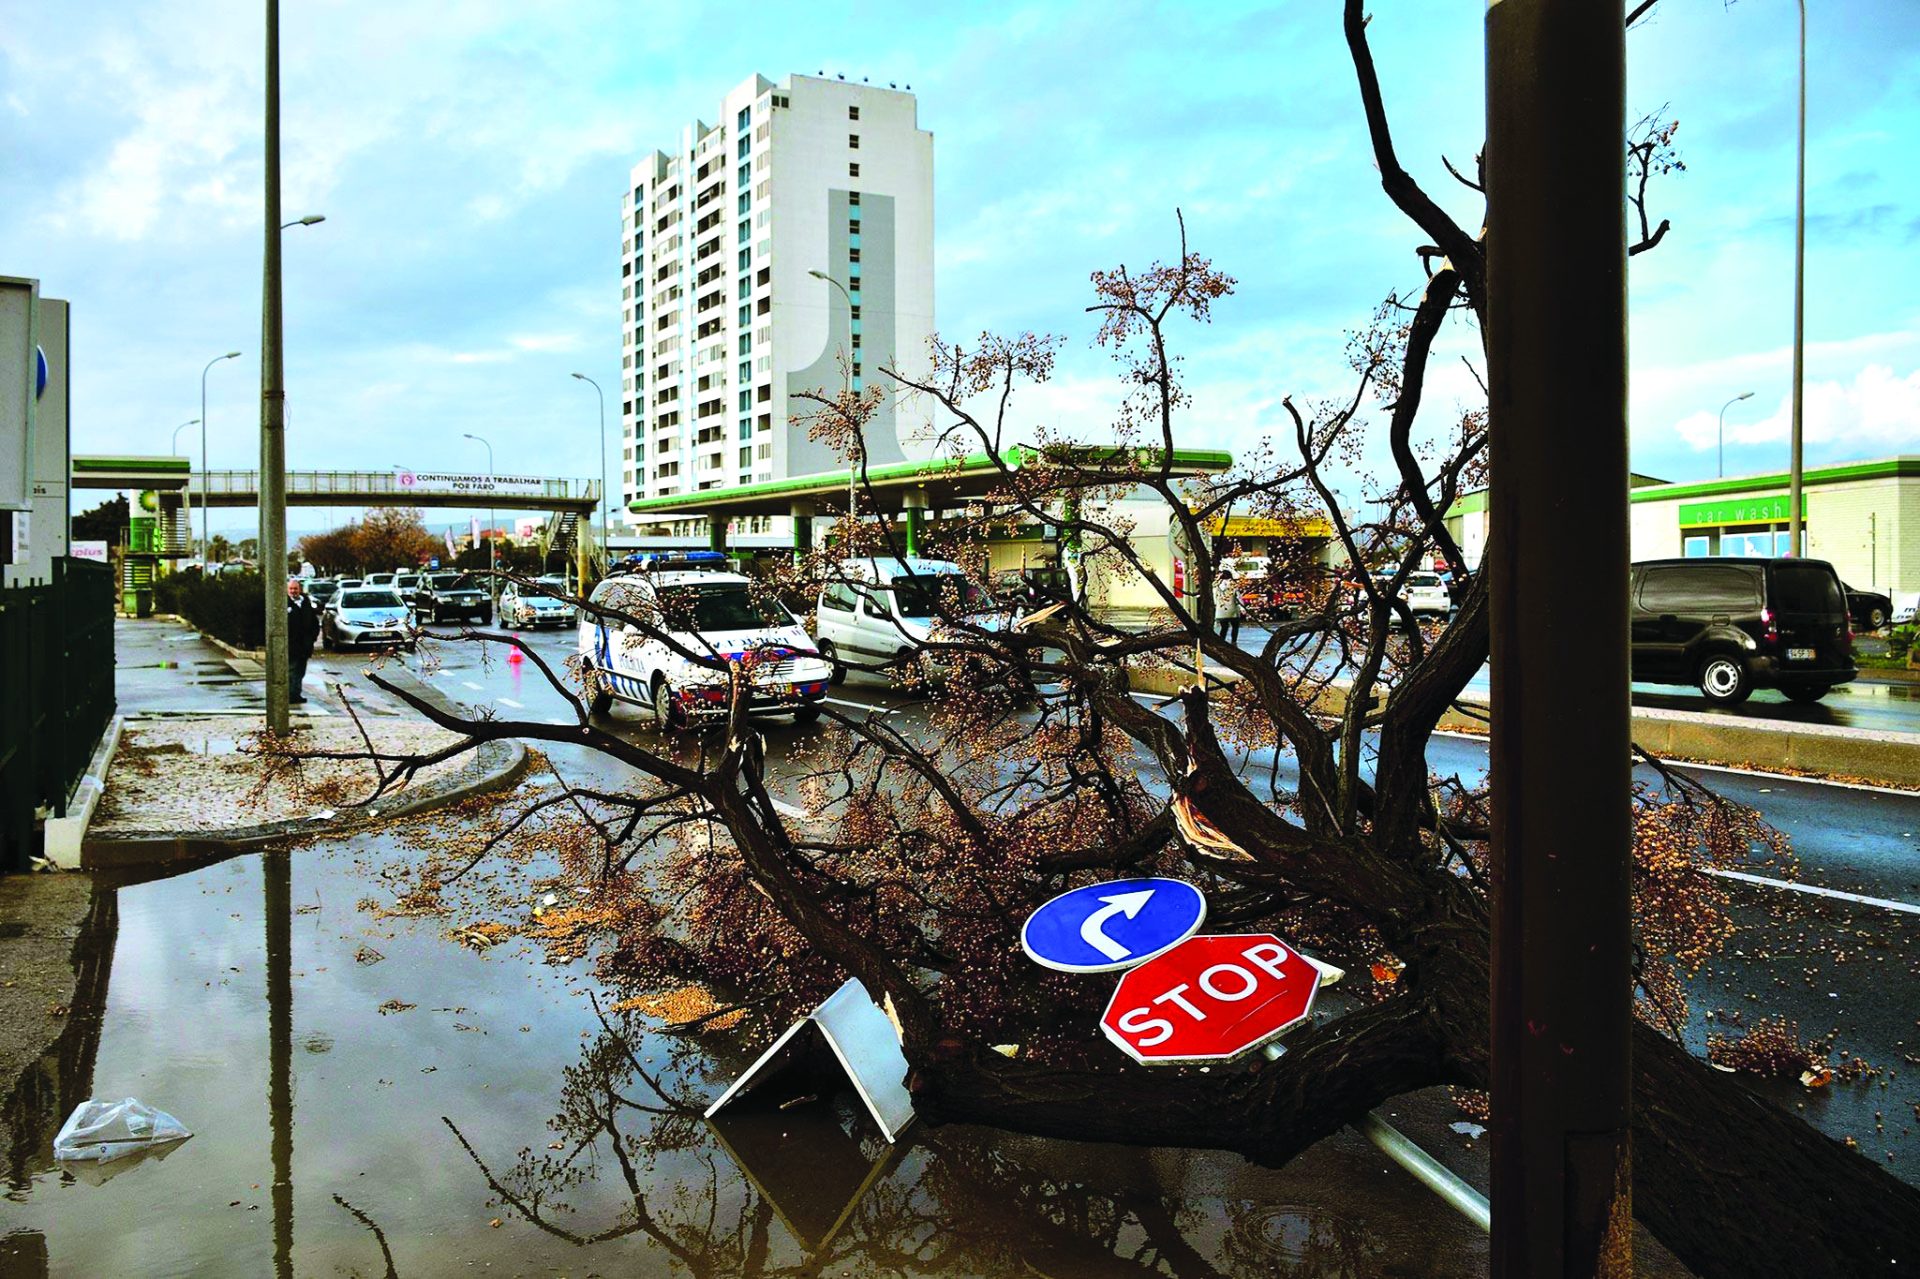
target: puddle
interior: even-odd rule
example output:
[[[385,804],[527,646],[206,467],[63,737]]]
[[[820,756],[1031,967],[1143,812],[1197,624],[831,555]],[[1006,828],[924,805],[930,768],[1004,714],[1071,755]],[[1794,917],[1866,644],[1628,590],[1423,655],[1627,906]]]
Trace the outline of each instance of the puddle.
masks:
[[[445,938],[442,918],[375,919],[357,910],[397,851],[379,835],[297,851],[240,856],[157,880],[100,890],[83,942],[83,993],[61,1042],[5,1103],[18,1132],[0,1205],[0,1275],[97,1276],[604,1274],[680,1276],[1163,1275],[1452,1276],[1485,1272],[1485,1240],[1408,1180],[1390,1177],[1360,1139],[1331,1139],[1281,1171],[1258,1169],[1227,1155],[1082,1146],[967,1128],[912,1127],[897,1147],[883,1142],[849,1093],[709,1124],[701,1111],[761,1045],[719,1038],[710,1048],[659,1032],[641,1013],[602,1014],[582,967],[555,967],[516,940],[474,951]],[[50,1138],[71,1104],[85,1096],[135,1096],[178,1116],[196,1135],[163,1159],[130,1164],[96,1186],[53,1165]],[[1368,1185],[1364,1198],[1328,1187]]]

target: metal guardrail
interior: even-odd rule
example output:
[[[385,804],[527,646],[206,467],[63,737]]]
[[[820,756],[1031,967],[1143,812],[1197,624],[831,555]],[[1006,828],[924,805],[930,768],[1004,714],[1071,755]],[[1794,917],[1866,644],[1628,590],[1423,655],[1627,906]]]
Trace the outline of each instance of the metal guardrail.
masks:
[[[37,810],[64,817],[69,799],[114,711],[114,577],[109,566],[57,557],[49,583],[0,589],[0,872],[29,870]]]

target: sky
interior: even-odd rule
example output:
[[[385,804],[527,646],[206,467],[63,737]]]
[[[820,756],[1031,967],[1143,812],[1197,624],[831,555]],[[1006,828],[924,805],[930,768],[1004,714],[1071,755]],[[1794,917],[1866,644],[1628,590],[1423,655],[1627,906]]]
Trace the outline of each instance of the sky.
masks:
[[[608,473],[619,474],[620,201],[631,167],[751,74],[828,73],[912,86],[935,142],[937,326],[949,338],[1033,330],[1063,337],[1057,377],[1016,406],[1027,421],[1097,439],[1122,394],[1085,310],[1091,271],[1177,257],[1177,211],[1194,247],[1239,281],[1210,324],[1174,333],[1193,400],[1179,442],[1246,453],[1284,428],[1283,396],[1304,402],[1351,393],[1344,344],[1388,292],[1418,290],[1420,237],[1379,191],[1335,0],[1284,3],[808,4],[670,4],[285,0],[282,16],[284,218],[323,213],[326,222],[285,232],[285,318],[292,468],[484,470],[486,436],[500,474],[596,474],[596,397],[575,370],[608,388]],[[257,458],[263,6],[222,0],[79,0],[13,8],[0,33],[0,273],[32,276],[74,305],[74,449],[165,453],[174,425],[198,416],[201,367],[228,349],[245,352],[207,375],[211,465],[251,468]],[[1728,399],[1725,471],[1731,475],[1785,467],[1791,373],[1795,30],[1793,0],[1668,0],[1629,36],[1629,116],[1671,115],[1684,171],[1654,181],[1650,204],[1673,230],[1631,266],[1631,427],[1634,469],[1677,481],[1715,475],[1716,415]],[[1806,447],[1809,465],[1920,449],[1920,5],[1907,0],[1824,0],[1814,6],[1808,48]],[[1402,161],[1469,229],[1481,223],[1479,196],[1446,176],[1443,155],[1468,173],[1483,134],[1482,0],[1376,0],[1369,28]],[[1435,432],[1474,402],[1475,335],[1461,326],[1442,347],[1422,419]],[[1376,424],[1361,463],[1385,457]]]

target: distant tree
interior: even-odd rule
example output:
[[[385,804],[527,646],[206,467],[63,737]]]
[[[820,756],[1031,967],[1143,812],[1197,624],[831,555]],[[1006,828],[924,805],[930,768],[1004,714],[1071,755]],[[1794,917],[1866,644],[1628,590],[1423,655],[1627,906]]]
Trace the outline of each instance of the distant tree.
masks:
[[[364,568],[359,559],[359,522],[351,522],[343,526],[320,533],[307,535],[300,540],[299,549],[306,561],[315,565],[317,570],[329,573],[347,573]]]
[[[372,571],[422,566],[434,555],[440,544],[424,527],[421,511],[416,508],[381,507],[372,509],[357,526],[355,537],[355,563]]]
[[[216,563],[223,562],[233,557],[234,553],[234,546],[224,534],[214,534],[210,540],[208,558],[209,562]]]
[[[71,535],[75,540],[104,541],[110,545],[118,545],[130,522],[129,502],[124,495],[117,495],[72,518]]]

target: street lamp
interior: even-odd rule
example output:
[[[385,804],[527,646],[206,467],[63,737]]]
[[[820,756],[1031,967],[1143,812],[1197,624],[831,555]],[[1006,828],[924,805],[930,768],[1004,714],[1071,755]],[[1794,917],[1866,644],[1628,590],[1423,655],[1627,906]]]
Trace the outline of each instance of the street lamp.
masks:
[[[493,577],[496,561],[496,549],[492,526],[496,518],[494,510],[491,506],[489,512],[489,527],[486,531],[489,555],[490,594],[497,593],[497,582]],[[494,473],[493,452],[489,441],[482,437],[471,433],[463,433],[463,437],[483,444],[487,451],[488,460],[487,469],[489,494],[492,495],[494,487]]]
[[[832,276],[817,270],[809,270],[808,275],[830,284],[841,293],[848,306],[850,327],[853,306],[849,292],[843,284]],[[855,479],[853,460],[849,458],[849,485],[848,506],[849,536],[850,538],[856,518]],[[849,389],[845,381],[843,371],[843,388]]]
[[[601,530],[601,550],[610,565],[611,561],[610,543],[608,533],[608,508],[609,496],[607,484],[604,401],[604,393],[596,381],[583,373],[575,372],[571,376],[594,387],[599,401],[599,442],[601,487],[600,496]],[[584,591],[584,581],[580,589]]]
[[[201,419],[197,418],[186,421],[173,428],[169,452],[177,456],[177,445],[179,432],[187,427],[199,424]]]
[[[241,352],[232,351],[210,360],[203,369],[201,381],[201,460],[202,466],[200,488],[202,534],[201,538],[203,564],[210,548],[208,525],[208,495],[206,488],[209,483],[206,420],[206,385],[207,373],[213,366],[221,361],[238,358]]]
[[[282,230],[295,226],[310,226],[326,221],[325,215],[308,215],[293,221],[281,224]]]
[[[1721,408],[1719,412],[1717,477],[1724,478],[1724,415],[1728,407],[1735,403],[1752,398],[1755,392],[1747,391],[1729,399]]]
[[[1796,193],[1793,364],[1789,513],[1790,555],[1798,556],[1803,553],[1802,541],[1804,329],[1805,168],[1806,146],[1806,0],[1798,0],[1799,58]]]

